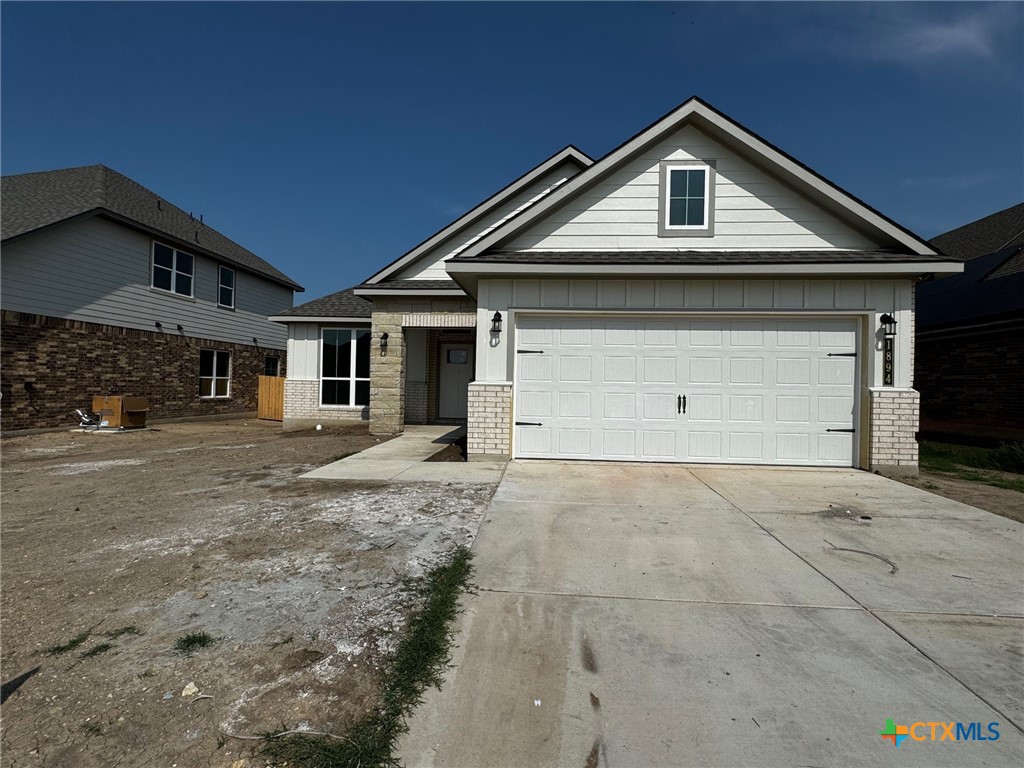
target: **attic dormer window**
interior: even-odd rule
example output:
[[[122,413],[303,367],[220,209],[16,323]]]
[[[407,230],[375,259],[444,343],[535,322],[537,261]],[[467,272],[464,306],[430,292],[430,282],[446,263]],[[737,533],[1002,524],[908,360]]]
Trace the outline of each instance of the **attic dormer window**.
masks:
[[[714,166],[700,161],[665,161],[660,166],[659,235],[664,237],[681,236],[709,236],[713,235],[714,193]]]

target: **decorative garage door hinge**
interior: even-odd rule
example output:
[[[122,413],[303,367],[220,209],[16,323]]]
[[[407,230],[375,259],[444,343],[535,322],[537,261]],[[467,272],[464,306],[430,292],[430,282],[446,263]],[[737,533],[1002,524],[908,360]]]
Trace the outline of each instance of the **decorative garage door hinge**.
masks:
[[[827,428],[825,432],[832,433],[855,433],[856,429],[852,428],[844,429],[839,429]]]
[[[856,357],[858,353],[854,352],[848,352],[844,353],[828,353],[827,357]]]
[[[543,354],[543,350],[516,350],[517,354]]]
[[[515,424],[517,426],[542,426],[542,423],[538,422],[532,422],[516,421]]]

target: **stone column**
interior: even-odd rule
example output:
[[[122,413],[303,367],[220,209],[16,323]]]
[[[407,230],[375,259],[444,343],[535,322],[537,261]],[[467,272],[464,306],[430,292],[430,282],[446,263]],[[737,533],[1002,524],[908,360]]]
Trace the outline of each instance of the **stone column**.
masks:
[[[404,392],[405,388],[405,347],[401,313],[373,311],[372,316],[370,361],[370,433],[376,435],[395,435],[403,432],[405,420]],[[383,333],[389,334],[386,354],[381,354],[380,340]]]

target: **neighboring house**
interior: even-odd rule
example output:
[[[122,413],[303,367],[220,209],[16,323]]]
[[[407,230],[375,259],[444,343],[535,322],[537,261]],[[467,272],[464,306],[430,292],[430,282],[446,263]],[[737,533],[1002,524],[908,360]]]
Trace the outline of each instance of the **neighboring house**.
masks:
[[[929,436],[991,442],[1024,439],[1024,202],[934,238],[931,244],[950,256],[967,260],[962,274],[924,282],[918,285],[915,379],[921,395],[921,432]]]
[[[346,301],[339,309],[300,307],[276,318],[290,324],[286,417],[368,416],[373,433],[394,434],[415,421],[467,423],[470,460],[529,458],[863,467],[893,474],[917,471],[918,394],[913,388],[914,284],[921,274],[960,272],[961,265],[700,100],[694,97],[596,162],[571,146],[556,154],[356,287],[353,294],[372,301],[369,320]],[[881,322],[894,317],[896,334],[886,341]],[[334,329],[356,329],[356,345]]]
[[[93,166],[3,177],[2,181],[2,424],[4,432],[74,424],[74,408],[90,409],[93,395],[124,394],[148,398],[151,418],[183,417],[255,411],[258,374],[284,372],[286,332],[266,317],[290,307],[299,285],[264,260],[132,180],[104,166]]]

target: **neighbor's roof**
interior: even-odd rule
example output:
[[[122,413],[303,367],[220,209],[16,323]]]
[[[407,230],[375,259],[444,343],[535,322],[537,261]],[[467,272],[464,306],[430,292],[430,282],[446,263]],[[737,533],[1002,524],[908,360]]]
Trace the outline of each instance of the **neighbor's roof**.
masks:
[[[1024,202],[990,215],[937,236],[930,241],[936,248],[953,257],[964,259],[972,259],[999,251],[1013,245],[1024,245]]]
[[[193,250],[227,262],[298,291],[303,288],[269,263],[151,191],[123,175],[103,165],[93,165],[52,171],[6,176],[2,178],[2,215],[0,219],[0,239],[6,241],[22,237],[68,220],[93,215],[102,215],[153,234],[166,236]]]
[[[307,318],[370,318],[372,305],[370,301],[355,295],[352,287],[305,303],[275,314],[273,318],[279,318],[283,321],[293,318],[297,321]]]
[[[916,291],[916,322],[918,330],[961,325],[967,322],[988,321],[1020,316],[1024,311],[1024,244],[1015,244],[995,252],[967,260],[964,273],[918,284]]]

